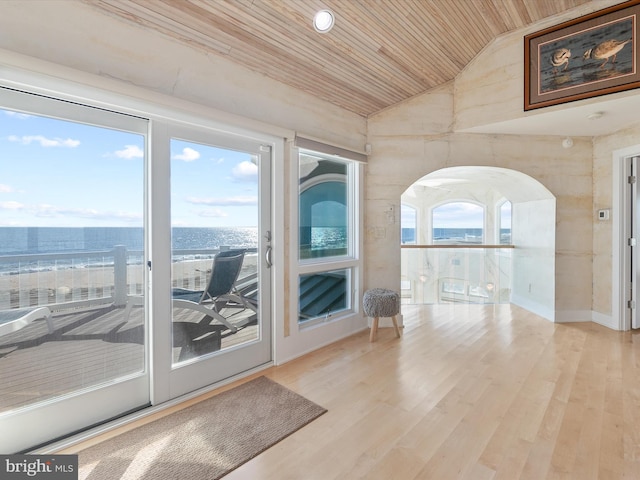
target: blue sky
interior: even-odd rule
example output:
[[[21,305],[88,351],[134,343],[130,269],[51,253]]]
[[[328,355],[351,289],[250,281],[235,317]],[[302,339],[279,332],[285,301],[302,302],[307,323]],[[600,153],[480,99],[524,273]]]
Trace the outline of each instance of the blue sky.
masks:
[[[198,226],[202,227],[219,226],[257,226],[258,222],[257,210],[258,196],[258,170],[250,154],[181,141],[173,140],[171,144],[172,220],[173,226]]]
[[[50,226],[71,227],[94,226],[114,227],[123,226],[143,226],[144,140],[140,135],[42,117],[0,110],[0,226]],[[171,143],[171,179],[172,225],[186,227],[257,226],[257,168],[249,154],[176,140]]]

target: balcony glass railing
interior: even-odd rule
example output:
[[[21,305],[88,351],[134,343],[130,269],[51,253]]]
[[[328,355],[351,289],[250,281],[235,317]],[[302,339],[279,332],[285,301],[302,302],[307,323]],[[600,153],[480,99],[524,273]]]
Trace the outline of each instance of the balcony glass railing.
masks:
[[[116,246],[112,250],[20,255],[0,255],[0,310],[4,310],[34,306],[48,306],[55,309],[86,305],[112,304],[116,306],[122,306],[126,304],[128,296],[142,295],[144,287],[143,251],[128,250],[122,246]],[[173,250],[172,262],[174,287],[201,289],[206,285],[213,258],[221,249],[207,250]],[[255,267],[250,271],[242,270],[241,279],[250,275],[255,278]],[[247,249],[247,256],[256,255],[256,249]]]
[[[511,294],[512,264],[512,255],[513,245],[403,245],[401,251],[401,288],[402,302],[408,304],[472,303],[481,304],[509,303]]]

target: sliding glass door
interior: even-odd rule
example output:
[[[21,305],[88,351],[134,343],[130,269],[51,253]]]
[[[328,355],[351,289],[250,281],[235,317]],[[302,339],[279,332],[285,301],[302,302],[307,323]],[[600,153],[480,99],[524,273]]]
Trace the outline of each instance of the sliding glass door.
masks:
[[[150,114],[147,119],[0,87],[0,286],[0,433],[0,453],[14,453],[36,447],[149,405],[157,405],[271,362],[271,147],[269,142],[188,124],[171,123]]]
[[[147,120],[25,93],[0,89],[0,166],[0,410],[0,453],[16,452],[73,432],[149,403],[149,381],[146,344],[145,273],[146,265],[144,218],[146,134]],[[130,298],[136,298],[143,307],[127,316]]]

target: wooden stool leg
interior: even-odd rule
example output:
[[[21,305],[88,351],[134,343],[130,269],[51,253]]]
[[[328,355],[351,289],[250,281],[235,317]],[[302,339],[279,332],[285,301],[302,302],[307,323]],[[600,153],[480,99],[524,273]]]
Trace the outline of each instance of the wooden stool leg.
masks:
[[[400,329],[399,329],[396,317],[396,315],[394,315],[393,317],[392,315],[392,320],[395,331],[397,337],[400,338],[401,334],[400,333]]]
[[[374,317],[371,328],[370,335],[370,342],[376,341],[375,340],[378,328],[379,318],[380,317]]]

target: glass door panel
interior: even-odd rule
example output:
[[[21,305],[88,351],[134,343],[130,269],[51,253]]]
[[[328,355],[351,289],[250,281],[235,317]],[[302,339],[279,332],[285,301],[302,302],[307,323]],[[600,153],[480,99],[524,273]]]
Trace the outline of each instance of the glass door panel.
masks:
[[[33,99],[30,95],[3,92],[4,109],[0,110],[0,159],[2,175],[0,182],[0,386],[0,431],[13,433],[0,436],[0,452],[18,451],[86,427],[148,403],[149,399],[146,360],[146,321],[144,308],[127,308],[132,297],[143,307],[145,290],[144,191],[145,121],[50,99]],[[34,104],[39,112],[67,113],[70,121],[8,108],[7,104]],[[111,126],[124,125],[122,131]]]
[[[201,132],[189,132],[180,138],[172,138],[171,142],[172,308],[172,397],[215,382],[270,361],[270,326],[263,303],[262,291],[268,280],[268,270],[261,252],[268,247],[268,214],[260,215],[268,201],[269,169],[270,155],[260,151],[260,146],[254,143],[228,145],[224,139],[214,139]]]

